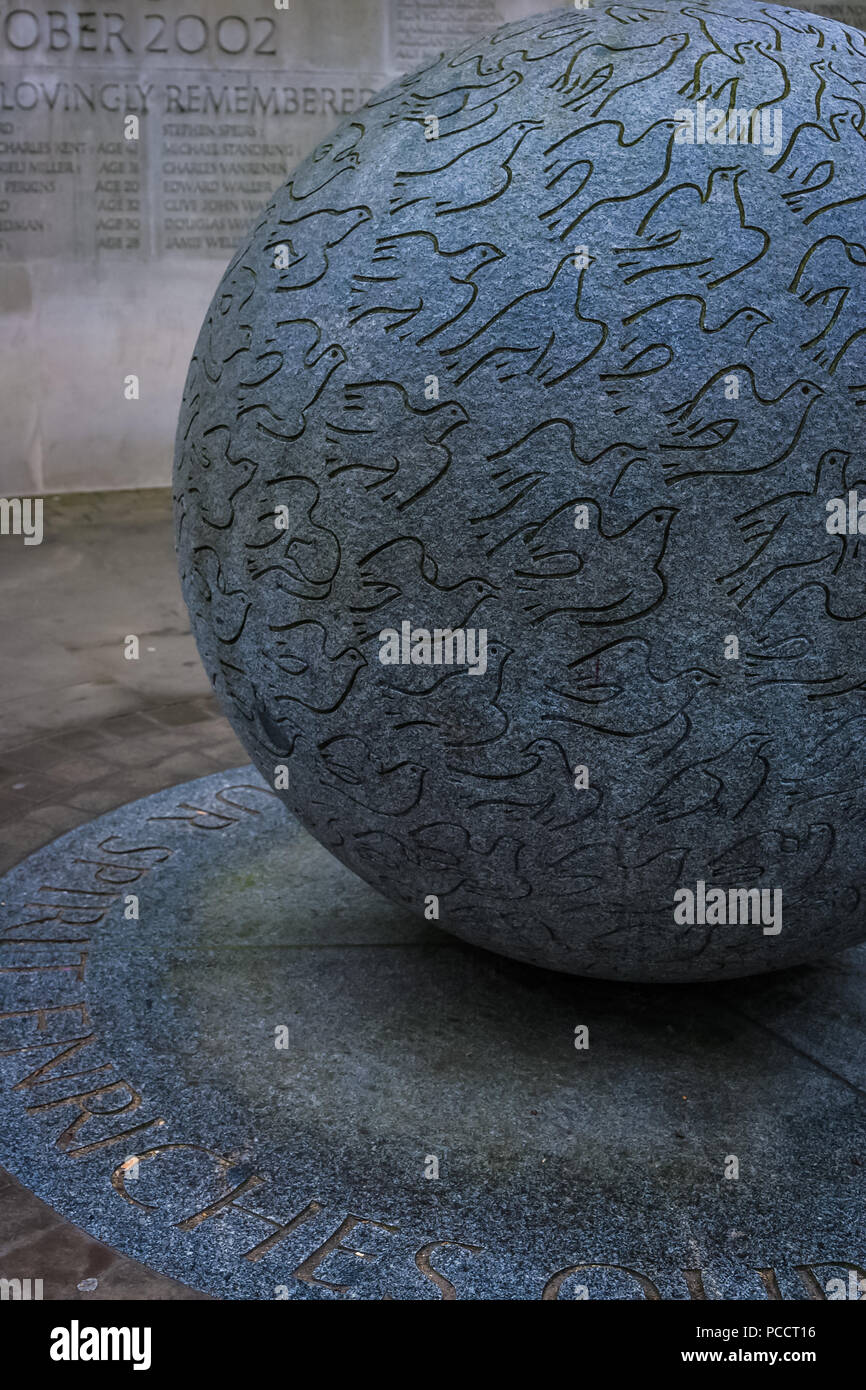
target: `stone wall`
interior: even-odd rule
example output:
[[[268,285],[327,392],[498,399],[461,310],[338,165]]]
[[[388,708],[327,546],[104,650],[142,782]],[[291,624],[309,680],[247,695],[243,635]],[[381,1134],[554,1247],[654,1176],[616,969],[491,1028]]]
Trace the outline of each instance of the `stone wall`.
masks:
[[[169,481],[174,426],[185,372],[200,322],[226,261],[256,212],[297,162],[313,149],[342,114],[359,108],[375,89],[469,35],[550,7],[544,0],[287,0],[200,0],[23,0],[0,8],[0,495],[164,485]],[[814,5],[815,10],[852,23],[866,11],[866,0]],[[137,138],[128,139],[130,116],[138,117]],[[138,379],[138,399],[129,399],[131,376]]]

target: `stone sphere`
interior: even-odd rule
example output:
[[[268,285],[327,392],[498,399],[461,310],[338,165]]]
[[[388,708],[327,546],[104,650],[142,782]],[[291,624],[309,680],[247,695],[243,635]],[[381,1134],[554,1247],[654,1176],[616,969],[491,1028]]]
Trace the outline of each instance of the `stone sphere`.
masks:
[[[227,269],[200,333],[181,406],[175,472],[177,538],[183,586],[203,661],[229,718],[264,777],[318,840],[383,894],[472,943],[552,969],[621,980],[713,980],[779,968],[848,946],[864,936],[866,770],[866,316],[866,36],[831,20],[778,6],[715,0],[711,3],[562,9],[507,26],[392,84],[340,125],[276,193]]]

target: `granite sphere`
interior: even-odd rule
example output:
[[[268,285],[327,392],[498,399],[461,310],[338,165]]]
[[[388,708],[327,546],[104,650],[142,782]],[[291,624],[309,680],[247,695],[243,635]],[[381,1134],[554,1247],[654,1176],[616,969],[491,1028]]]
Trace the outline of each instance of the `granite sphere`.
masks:
[[[475,944],[552,969],[623,980],[711,980],[795,965],[864,937],[866,772],[866,466],[862,444],[866,390],[866,35],[839,23],[785,7],[716,0],[707,4],[562,9],[501,28],[391,85],[343,122],[274,195],[226,271],[199,336],[182,403],[175,466],[177,540],[183,586],[202,658],[228,716],[264,776],[315,837],[380,892]]]

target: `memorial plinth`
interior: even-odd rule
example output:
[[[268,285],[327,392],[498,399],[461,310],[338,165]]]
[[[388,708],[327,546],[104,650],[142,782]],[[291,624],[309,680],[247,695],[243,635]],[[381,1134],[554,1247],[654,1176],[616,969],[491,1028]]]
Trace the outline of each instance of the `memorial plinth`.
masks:
[[[861,1155],[864,1036],[864,950],[773,978],[698,988],[623,987],[540,972],[463,945],[384,902],[295,825],[252,767],[160,792],[65,836],[0,879],[0,1162],[71,1221],[152,1267],[220,1297],[266,1299],[822,1299],[864,1276]]]

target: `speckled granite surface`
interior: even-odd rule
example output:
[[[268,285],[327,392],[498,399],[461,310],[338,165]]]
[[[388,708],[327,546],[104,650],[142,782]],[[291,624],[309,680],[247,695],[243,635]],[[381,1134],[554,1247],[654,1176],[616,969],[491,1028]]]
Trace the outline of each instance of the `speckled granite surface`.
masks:
[[[863,936],[864,575],[856,509],[866,385],[863,215],[866,168],[866,41],[860,32],[794,9],[719,2],[563,10],[508,26],[386,89],[323,144],[274,198],[229,268],[199,338],[177,431],[176,510],[183,582],[203,660],[234,726],[269,783],[286,766],[285,803],[349,868],[417,914],[435,897],[440,927],[516,958],[576,973],[630,980],[714,979],[776,969],[855,942]],[[459,630],[476,661],[438,646],[434,634]],[[845,512],[842,531],[828,529],[834,497]]]

